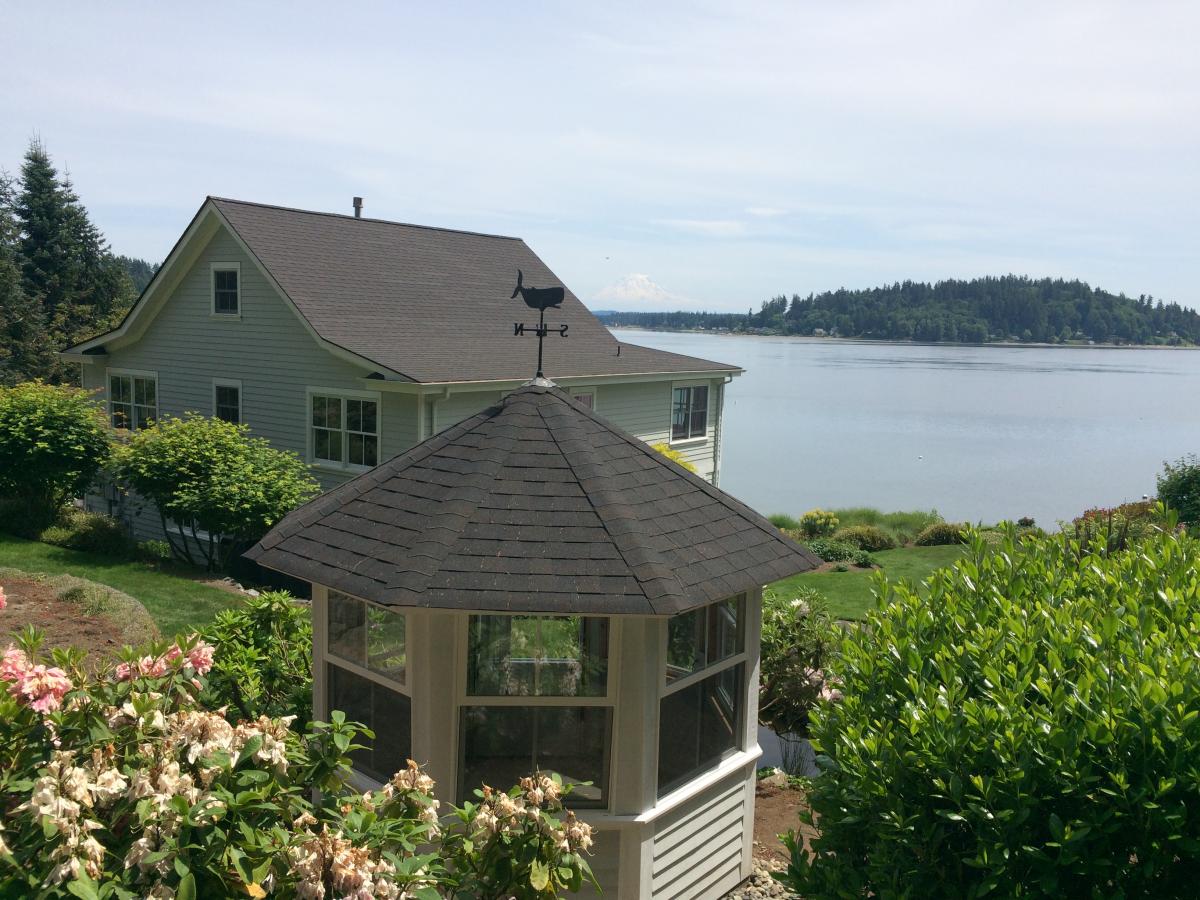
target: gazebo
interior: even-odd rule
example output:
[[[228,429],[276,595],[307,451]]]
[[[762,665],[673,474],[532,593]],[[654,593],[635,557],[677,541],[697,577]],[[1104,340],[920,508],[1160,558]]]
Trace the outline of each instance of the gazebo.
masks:
[[[504,789],[535,768],[585,784],[568,799],[599,832],[591,865],[606,894],[623,898],[717,898],[751,875],[755,770],[759,756],[756,721],[761,588],[766,583],[812,568],[818,561],[752,510],[612,425],[540,377],[485,410],[294,511],[246,555],[259,564],[312,583],[314,635],[314,713],[322,718],[335,708],[373,728],[376,738],[353,758],[361,787],[384,781],[411,756],[460,802],[484,783]]]

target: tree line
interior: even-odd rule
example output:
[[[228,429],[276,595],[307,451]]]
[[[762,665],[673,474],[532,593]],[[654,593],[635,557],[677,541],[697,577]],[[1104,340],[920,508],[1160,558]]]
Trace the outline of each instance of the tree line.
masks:
[[[63,348],[114,327],[128,311],[157,268],[140,259],[114,255],[102,233],[91,220],[68,175],[59,173],[41,141],[35,138],[25,154],[18,177],[0,170],[0,385],[39,378],[55,384],[77,381],[79,369],[56,356]]]
[[[714,330],[753,333],[811,335],[869,339],[977,343],[1008,341],[1063,343],[1074,341],[1171,345],[1200,343],[1200,312],[1145,295],[1134,298],[1092,287],[1083,281],[1008,275],[961,280],[947,280],[932,284],[910,281],[864,290],[841,289],[818,294],[778,296],[745,313],[661,312],[606,312],[599,315],[606,324],[669,330]]]

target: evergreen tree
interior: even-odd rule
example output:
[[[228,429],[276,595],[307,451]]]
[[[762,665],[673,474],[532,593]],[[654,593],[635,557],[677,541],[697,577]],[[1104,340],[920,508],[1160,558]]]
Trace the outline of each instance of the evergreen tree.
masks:
[[[16,194],[14,181],[6,172],[0,172],[0,384],[10,385],[26,379],[30,373],[45,371],[54,364],[53,349],[50,345],[38,298],[27,293],[23,284],[18,225],[13,208]]]

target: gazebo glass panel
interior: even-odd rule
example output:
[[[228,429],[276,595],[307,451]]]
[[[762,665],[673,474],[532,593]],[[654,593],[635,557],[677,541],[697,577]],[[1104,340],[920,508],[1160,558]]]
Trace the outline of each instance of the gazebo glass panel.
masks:
[[[328,596],[328,651],[330,655],[365,668],[400,684],[405,684],[406,666],[406,621],[405,616],[331,590]]]
[[[660,703],[658,784],[660,796],[713,766],[739,749],[739,738],[744,701],[744,664],[739,663],[664,696]]]
[[[361,722],[375,733],[374,740],[359,736],[357,743],[367,745],[351,753],[354,768],[376,781],[386,782],[398,771],[404,768],[411,753],[411,701],[407,696],[334,664],[327,665],[328,688],[328,709],[344,711],[347,720]]]
[[[533,616],[478,615],[470,617],[467,694],[473,696],[598,697],[607,695],[609,619],[575,616],[555,617]]]

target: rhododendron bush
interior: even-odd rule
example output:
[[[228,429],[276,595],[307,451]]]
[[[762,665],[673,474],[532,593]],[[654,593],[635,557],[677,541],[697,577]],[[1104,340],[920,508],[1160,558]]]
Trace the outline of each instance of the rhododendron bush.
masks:
[[[277,897],[322,898],[554,897],[592,877],[584,856],[591,843],[591,829],[568,813],[558,816],[565,788],[554,778],[536,774],[505,794],[485,787],[479,801],[441,818],[432,780],[413,762],[381,789],[364,794],[348,791],[349,757],[361,730],[338,713],[298,734],[287,717],[230,721],[227,710],[202,708],[206,678],[220,650],[193,637],[139,651],[127,650],[117,664],[88,671],[81,650],[39,654],[39,636],[31,629],[5,651],[0,666],[0,796],[4,822],[0,835],[0,896],[114,898]]]

